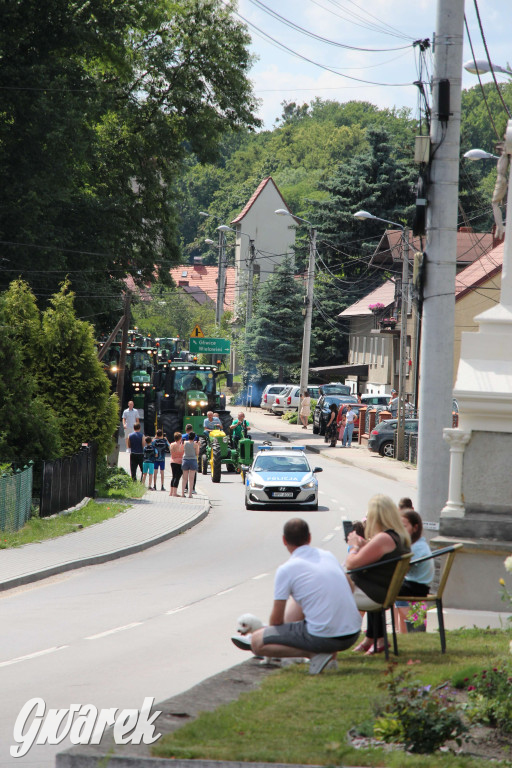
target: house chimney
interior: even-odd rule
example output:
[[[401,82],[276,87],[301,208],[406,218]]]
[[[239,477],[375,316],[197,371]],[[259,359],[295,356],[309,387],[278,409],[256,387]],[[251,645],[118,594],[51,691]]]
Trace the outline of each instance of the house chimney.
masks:
[[[474,233],[474,229],[470,226],[460,226],[458,231],[462,233]]]
[[[193,264],[194,268],[198,267],[199,266],[203,266],[203,257],[201,256],[194,256],[193,259]]]

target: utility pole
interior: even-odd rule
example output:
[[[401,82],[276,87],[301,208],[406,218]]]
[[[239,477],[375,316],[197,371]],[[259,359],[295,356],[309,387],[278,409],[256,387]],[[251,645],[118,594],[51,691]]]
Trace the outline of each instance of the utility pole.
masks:
[[[316,241],[317,231],[315,227],[310,227],[309,232],[309,242],[310,246],[309,255],[307,293],[305,301],[305,313],[303,341],[300,380],[300,393],[304,392],[307,388],[309,377],[309,369],[310,349],[313,306],[314,282],[316,255]]]
[[[402,231],[402,261],[403,259],[401,294],[401,321],[400,344],[399,377],[398,407],[397,412],[398,421],[397,426],[397,459],[403,462],[405,450],[405,397],[407,362],[406,356],[407,348],[407,328],[409,285],[409,232],[406,226]]]
[[[224,298],[225,271],[224,267],[225,257],[225,235],[223,231],[219,229],[218,242],[218,250],[219,254],[218,259],[218,271],[217,294],[217,299],[215,321],[217,328],[220,328],[220,325],[223,314]]]
[[[247,271],[248,277],[247,292],[246,315],[246,325],[251,320],[252,314],[253,293],[254,271],[255,247],[253,238],[249,240],[249,259],[247,263]]]
[[[451,426],[454,350],[455,285],[458,200],[461,88],[464,14],[464,0],[438,0],[434,48],[433,109],[431,128],[432,158],[428,196],[426,250],[420,359],[420,370],[418,480],[419,509],[424,521],[437,523],[448,496],[449,462],[449,449],[443,438],[443,428]]]
[[[116,390],[119,401],[120,411],[120,415],[122,414],[124,407],[123,399],[126,362],[128,338],[128,334],[130,323],[130,311],[131,295],[128,291],[124,297],[124,310],[122,330],[122,338],[120,354],[119,367],[117,377],[117,388]]]

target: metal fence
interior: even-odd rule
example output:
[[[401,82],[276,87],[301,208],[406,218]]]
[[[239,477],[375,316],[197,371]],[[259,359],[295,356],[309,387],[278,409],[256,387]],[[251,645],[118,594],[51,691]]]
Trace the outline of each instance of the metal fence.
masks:
[[[31,463],[22,469],[18,469],[12,474],[3,474],[0,478],[0,531],[14,532],[22,528],[29,518],[31,511],[33,476],[33,467]]]
[[[42,486],[40,500],[40,517],[46,517],[57,513],[76,505],[86,497],[94,497],[97,450],[97,445],[93,443],[82,446],[80,452],[69,457],[43,462]]]

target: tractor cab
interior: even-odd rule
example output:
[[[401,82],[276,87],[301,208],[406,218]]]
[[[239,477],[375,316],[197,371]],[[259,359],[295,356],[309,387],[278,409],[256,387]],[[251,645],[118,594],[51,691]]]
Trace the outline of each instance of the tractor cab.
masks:
[[[184,433],[186,424],[192,424],[195,434],[203,435],[203,423],[209,410],[217,412],[224,428],[228,430],[231,420],[231,413],[225,410],[225,398],[217,390],[219,375],[217,367],[176,361],[162,366],[153,374],[152,386],[148,388],[145,395],[144,414],[144,426],[145,434],[152,435],[155,424],[163,429],[169,441],[176,430]]]

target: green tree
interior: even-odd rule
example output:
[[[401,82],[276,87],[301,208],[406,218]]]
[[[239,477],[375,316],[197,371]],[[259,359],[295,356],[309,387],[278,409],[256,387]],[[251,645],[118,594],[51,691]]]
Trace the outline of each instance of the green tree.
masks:
[[[161,284],[155,284],[150,291],[150,300],[139,301],[133,308],[133,316],[135,324],[143,333],[150,334],[154,337],[179,337],[188,340],[196,323],[200,326],[206,336],[215,336],[215,306],[211,300],[202,305],[186,294],[179,288],[170,288]]]
[[[69,289],[69,283],[64,283],[60,291],[51,298],[50,305],[42,315],[42,334],[39,359],[40,369],[39,383],[46,402],[52,404],[58,416],[63,454],[72,454],[79,450],[82,443],[92,441],[98,443],[98,455],[103,456],[112,450],[112,436],[119,422],[118,415],[119,404],[116,395],[110,395],[110,385],[96,354],[91,324],[77,319],[74,309],[74,295]]]
[[[179,259],[177,182],[190,155],[205,163],[213,161],[220,138],[227,131],[257,124],[249,79],[249,36],[230,8],[218,0],[93,0],[78,5],[70,0],[21,0],[0,5],[0,90],[3,95],[0,116],[0,167],[2,171],[3,202],[0,211],[0,258],[4,259],[0,287],[21,274],[30,284],[43,304],[68,274],[76,291],[78,312],[109,328],[128,274],[140,285],[158,273],[168,281],[168,267]]]
[[[12,325],[4,300],[0,307],[0,324],[1,328],[0,343],[0,422],[2,426],[0,432],[0,461],[25,463],[32,460],[57,458],[60,454],[60,435],[58,421],[55,414],[40,395],[37,380],[26,363],[25,348],[20,344],[19,321]]]
[[[260,286],[252,317],[247,326],[245,338],[246,358],[245,364],[251,378],[260,378],[273,375],[279,370],[280,377],[289,378],[297,374],[300,369],[303,329],[302,316],[301,312],[303,291],[301,283],[295,279],[292,261],[286,257],[270,277]]]

